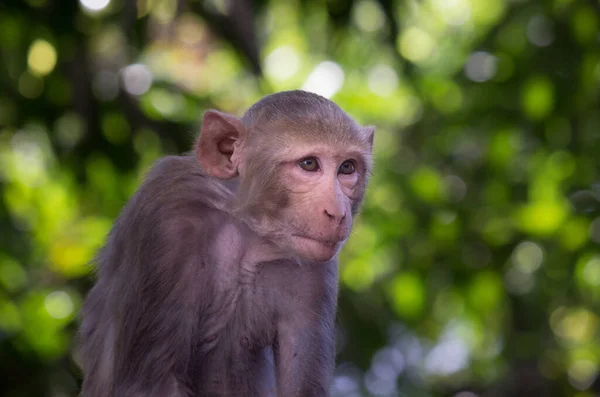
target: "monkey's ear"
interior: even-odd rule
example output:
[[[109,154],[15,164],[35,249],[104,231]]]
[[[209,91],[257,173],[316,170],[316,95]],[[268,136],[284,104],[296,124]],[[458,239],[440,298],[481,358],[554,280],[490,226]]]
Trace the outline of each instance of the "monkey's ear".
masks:
[[[365,126],[363,127],[362,128],[362,133],[365,138],[372,148],[374,140],[374,135],[376,128],[375,126]]]
[[[233,156],[235,151],[239,150],[240,144],[245,139],[246,131],[242,123],[237,117],[221,112],[214,110],[209,110],[204,113],[202,126],[199,138],[196,145],[196,154],[203,169],[210,175],[220,179],[230,179],[238,176],[238,165]]]

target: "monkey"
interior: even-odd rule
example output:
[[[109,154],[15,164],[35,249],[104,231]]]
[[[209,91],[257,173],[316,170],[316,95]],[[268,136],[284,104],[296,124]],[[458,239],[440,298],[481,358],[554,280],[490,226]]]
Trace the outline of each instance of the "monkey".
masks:
[[[94,284],[83,302],[76,349],[83,376],[80,397],[327,397],[335,368],[335,323],[338,289],[338,253],[349,238],[354,219],[361,207],[372,170],[372,152],[375,126],[361,126],[333,101],[300,89],[269,94],[252,105],[241,117],[216,110],[206,110],[191,152],[163,157],[152,166],[136,192],[124,206],[94,261],[96,268]]]

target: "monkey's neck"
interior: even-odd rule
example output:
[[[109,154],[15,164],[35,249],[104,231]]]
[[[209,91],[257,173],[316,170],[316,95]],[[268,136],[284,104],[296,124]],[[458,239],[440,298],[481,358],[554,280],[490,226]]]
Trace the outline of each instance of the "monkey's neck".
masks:
[[[245,242],[244,246],[243,261],[245,263],[254,263],[267,262],[279,260],[289,259],[289,253],[286,253],[276,242],[273,238],[258,233],[254,227],[254,223],[251,218],[243,217],[238,217],[238,223],[239,232]]]
[[[257,264],[281,260],[289,260],[288,256],[280,249],[278,247],[267,241],[263,241],[263,242],[255,246],[253,246],[248,250],[244,254],[242,262],[243,266],[247,265],[250,266],[256,266]]]

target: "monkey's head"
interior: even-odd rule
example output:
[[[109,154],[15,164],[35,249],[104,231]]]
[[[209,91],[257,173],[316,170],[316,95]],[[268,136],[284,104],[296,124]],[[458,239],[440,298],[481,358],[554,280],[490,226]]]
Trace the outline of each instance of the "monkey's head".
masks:
[[[336,255],[350,234],[353,220],[362,202],[370,172],[374,127],[361,127],[334,103],[318,95],[302,91],[285,91],[265,97],[253,105],[241,119],[231,115],[212,110],[205,112],[201,133],[196,146],[196,151],[200,164],[209,175],[224,180],[239,177],[239,186],[230,205],[232,213],[242,218],[256,233],[269,239],[291,256],[314,262],[328,261]]]

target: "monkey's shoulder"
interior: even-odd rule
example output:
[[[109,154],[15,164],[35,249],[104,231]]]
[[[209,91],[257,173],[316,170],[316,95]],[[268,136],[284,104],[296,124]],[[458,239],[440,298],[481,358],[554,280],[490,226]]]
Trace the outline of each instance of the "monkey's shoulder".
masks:
[[[186,155],[184,156],[168,156],[158,160],[148,172],[142,184],[132,199],[132,205],[144,206],[146,208],[160,211],[161,209],[172,212],[178,208],[183,209],[193,207],[197,210],[203,208],[207,210],[213,209],[223,212],[224,207],[233,193],[216,179],[207,175],[202,169],[194,157]]]
[[[231,217],[224,207],[232,193],[214,179],[205,174],[192,156],[168,156],[157,161],[147,174],[142,184],[124,207],[114,228],[115,238],[119,239],[151,241],[160,245],[176,241],[183,236],[198,235],[205,240],[210,231],[230,222]]]
[[[169,175],[173,176],[178,174],[182,175],[191,172],[198,172],[202,173],[202,170],[196,159],[190,155],[168,155],[170,156],[165,156],[155,161],[148,173],[146,178],[154,178],[163,175]]]

